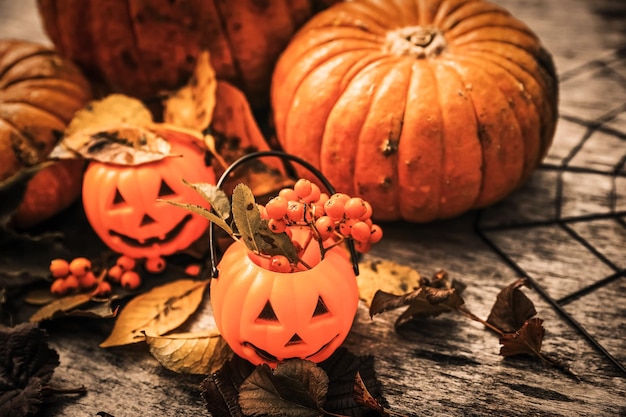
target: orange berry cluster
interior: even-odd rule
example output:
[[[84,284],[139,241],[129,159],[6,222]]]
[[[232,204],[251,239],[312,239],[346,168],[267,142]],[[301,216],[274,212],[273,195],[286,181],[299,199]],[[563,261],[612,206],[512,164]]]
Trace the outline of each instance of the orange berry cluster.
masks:
[[[49,268],[51,274],[54,279],[50,288],[51,293],[57,295],[63,295],[82,291],[91,290],[96,287],[94,293],[103,295],[107,293],[106,286],[101,286],[92,269],[92,265],[90,260],[84,257],[77,257],[68,262],[67,260],[58,258],[51,261]],[[111,291],[109,286],[108,292]]]
[[[115,265],[108,269],[105,276],[101,279],[97,278],[92,269],[92,264],[90,260],[84,257],[77,257],[68,262],[66,259],[53,259],[50,263],[49,269],[54,280],[51,285],[50,292],[56,295],[65,295],[71,293],[90,291],[93,296],[106,296],[112,292],[111,282],[121,285],[123,288],[131,290],[138,288],[141,284],[141,276],[134,270],[136,263],[135,259],[122,255],[116,261]]]
[[[343,193],[336,193],[330,196],[320,190],[319,186],[306,179],[298,179],[293,188],[282,188],[277,197],[271,198],[265,206],[260,206],[261,217],[268,220],[268,227],[276,233],[289,232],[288,226],[308,226],[314,231],[313,236],[316,240],[323,242],[331,239],[339,241],[343,239],[353,239],[356,250],[361,253],[367,253],[382,237],[382,228],[371,221],[372,209],[370,203],[359,197],[352,197]],[[270,262],[270,269],[279,272],[289,272],[291,267],[285,257],[277,254]]]
[[[141,285],[141,276],[135,271],[136,263],[135,259],[126,255],[122,255],[117,258],[116,263],[108,269],[106,277],[111,281],[122,286],[124,289],[133,290],[137,288]]]

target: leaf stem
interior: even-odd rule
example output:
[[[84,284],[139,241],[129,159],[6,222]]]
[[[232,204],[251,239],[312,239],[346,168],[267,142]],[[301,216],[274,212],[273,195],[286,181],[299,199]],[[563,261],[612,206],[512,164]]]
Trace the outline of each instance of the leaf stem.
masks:
[[[458,312],[466,317],[478,322],[482,324],[489,329],[497,334],[501,337],[505,334],[503,331],[484,320],[474,314],[467,309],[462,305],[458,307]]]

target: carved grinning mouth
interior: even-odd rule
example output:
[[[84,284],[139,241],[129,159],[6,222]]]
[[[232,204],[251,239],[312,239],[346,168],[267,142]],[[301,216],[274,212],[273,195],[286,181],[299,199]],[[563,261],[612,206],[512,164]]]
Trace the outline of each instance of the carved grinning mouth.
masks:
[[[157,237],[153,237],[146,239],[143,242],[136,239],[113,230],[110,230],[109,233],[111,236],[120,238],[122,242],[129,246],[136,247],[149,247],[155,244],[161,244],[166,243],[172,240],[177,236],[178,236],[188,222],[192,219],[192,215],[188,214],[173,228],[162,238]]]
[[[274,355],[258,347],[252,343],[247,341],[242,343],[242,345],[253,349],[256,354],[262,359],[268,362],[278,363],[283,360],[287,360],[292,358],[286,358],[280,359]],[[315,352],[301,359],[307,359],[312,357],[316,355],[328,347],[339,335],[338,333],[329,341],[321,347]]]

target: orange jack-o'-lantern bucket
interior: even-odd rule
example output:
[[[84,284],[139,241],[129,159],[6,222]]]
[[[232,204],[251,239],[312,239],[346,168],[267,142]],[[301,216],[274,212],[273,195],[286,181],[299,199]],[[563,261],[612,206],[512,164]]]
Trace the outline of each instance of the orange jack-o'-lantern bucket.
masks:
[[[212,225],[209,234],[213,278],[210,287],[210,297],[217,327],[234,352],[256,365],[265,363],[273,367],[283,360],[297,358],[320,362],[328,358],[343,342],[350,330],[358,307],[358,289],[356,279],[358,272],[357,254],[352,241],[347,241],[350,255],[340,245],[326,251],[322,260],[319,245],[307,245],[302,258],[311,269],[293,272],[277,272],[270,269],[268,264],[269,260],[252,252],[239,240],[227,247],[217,267]],[[266,151],[248,154],[233,163],[224,173],[217,183],[218,188],[235,168],[250,159],[271,156],[293,161],[311,170],[330,194],[335,194],[334,189],[320,172],[305,161],[292,155],[276,151]],[[294,226],[291,231],[292,240],[302,242],[310,231]]]

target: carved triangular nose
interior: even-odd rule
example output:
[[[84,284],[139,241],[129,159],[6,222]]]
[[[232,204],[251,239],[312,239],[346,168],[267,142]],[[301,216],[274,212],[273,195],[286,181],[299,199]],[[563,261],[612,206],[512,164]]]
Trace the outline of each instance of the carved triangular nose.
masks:
[[[141,221],[140,226],[145,226],[157,222],[153,218],[146,214],[145,213]]]
[[[294,334],[291,339],[287,342],[285,346],[287,346],[299,344],[304,343],[304,342],[300,336],[296,334]]]

